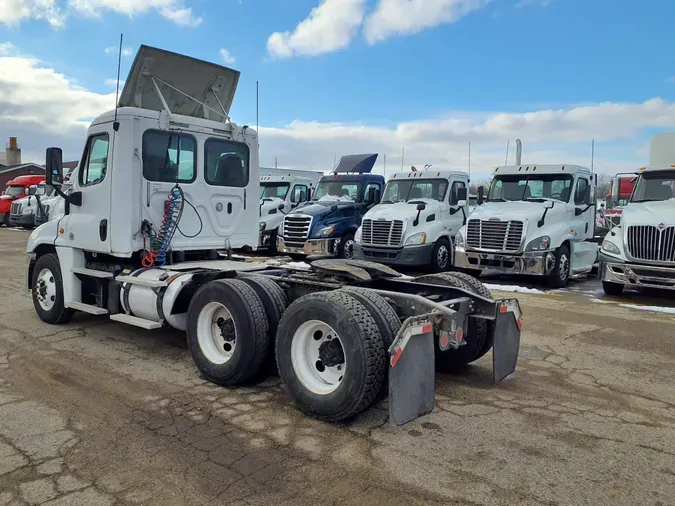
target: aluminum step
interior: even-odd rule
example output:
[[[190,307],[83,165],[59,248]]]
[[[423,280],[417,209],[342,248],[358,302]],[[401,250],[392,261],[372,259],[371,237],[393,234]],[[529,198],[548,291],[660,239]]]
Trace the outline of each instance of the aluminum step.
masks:
[[[113,273],[109,272],[92,269],[81,267],[76,267],[71,269],[71,273],[78,274],[99,278],[112,278],[114,277]]]
[[[109,313],[107,309],[96,306],[74,301],[66,302],[64,307],[68,308],[73,309],[95,315],[104,315]]]
[[[157,322],[150,320],[145,319],[122,313],[117,314],[110,315],[111,320],[131,325],[149,330],[157,329],[163,326],[161,322]]]
[[[166,281],[154,280],[130,276],[120,275],[114,279],[122,283],[126,283],[153,288],[160,288],[168,286]]]

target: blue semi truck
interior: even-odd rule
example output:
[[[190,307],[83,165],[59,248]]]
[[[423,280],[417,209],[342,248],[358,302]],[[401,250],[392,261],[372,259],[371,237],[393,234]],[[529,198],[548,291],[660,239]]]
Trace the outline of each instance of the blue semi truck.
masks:
[[[370,173],[377,159],[377,154],[344,155],[332,173],[321,178],[310,201],[299,206],[285,216],[277,241],[277,250],[296,258],[312,255],[329,255],[351,259],[354,255],[354,236],[365,213],[380,201],[384,185],[384,176]]]

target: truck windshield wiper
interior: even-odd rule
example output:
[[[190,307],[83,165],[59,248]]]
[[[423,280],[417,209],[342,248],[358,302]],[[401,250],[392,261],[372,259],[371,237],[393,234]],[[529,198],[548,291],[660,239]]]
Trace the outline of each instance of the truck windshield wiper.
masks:
[[[525,198],[524,201],[533,202],[545,202],[550,199],[542,198]]]
[[[394,201],[387,200],[383,200],[379,203],[384,204],[392,204],[393,202]]]

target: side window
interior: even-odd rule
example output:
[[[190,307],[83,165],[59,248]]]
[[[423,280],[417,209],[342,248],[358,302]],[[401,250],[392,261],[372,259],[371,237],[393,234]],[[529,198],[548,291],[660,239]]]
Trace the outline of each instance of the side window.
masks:
[[[90,136],[83,158],[82,167],[79,180],[81,186],[87,186],[97,184],[104,180],[106,174],[108,157],[109,137],[107,133]]]
[[[582,205],[586,203],[586,196],[588,189],[589,184],[587,179],[581,178],[577,182],[576,190],[575,192],[574,199],[575,205]]]
[[[307,201],[307,186],[298,184],[294,186],[291,195],[291,203],[301,203]],[[300,189],[300,194],[298,199],[296,199],[296,191]]]
[[[151,181],[177,183],[189,183],[195,181],[196,151],[196,141],[193,136],[176,132],[149,130],[143,134],[143,151],[142,155],[143,165],[143,175],[146,180]]]
[[[458,191],[456,191],[460,188],[465,188],[466,186],[465,182],[461,181],[455,181],[452,183],[449,201],[450,206],[451,205],[457,205],[458,199]]]
[[[244,143],[237,142],[214,138],[206,139],[205,146],[205,179],[208,184],[217,186],[232,187],[247,187],[249,180],[249,147]]]

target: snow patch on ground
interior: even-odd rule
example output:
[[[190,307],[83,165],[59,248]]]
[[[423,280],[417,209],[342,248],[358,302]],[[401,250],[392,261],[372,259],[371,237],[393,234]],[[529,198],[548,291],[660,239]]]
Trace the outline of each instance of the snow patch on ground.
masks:
[[[485,284],[485,287],[491,290],[529,294],[546,294],[542,291],[537,289],[524,287],[516,285],[507,285],[489,284]]]
[[[653,306],[644,306],[629,304],[617,304],[621,307],[632,309],[670,314],[675,314],[675,308],[671,307]]]
[[[279,267],[298,270],[304,270],[308,271],[311,270],[311,266],[308,263],[304,262],[291,262],[283,264]]]
[[[596,303],[606,304],[610,304],[615,303],[614,301],[597,299],[598,298],[590,298],[590,301]]]

